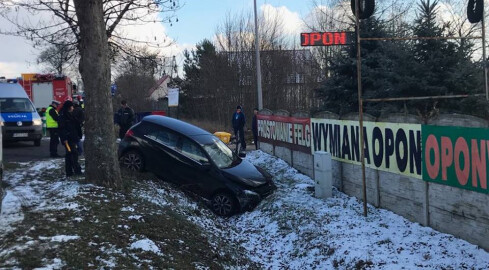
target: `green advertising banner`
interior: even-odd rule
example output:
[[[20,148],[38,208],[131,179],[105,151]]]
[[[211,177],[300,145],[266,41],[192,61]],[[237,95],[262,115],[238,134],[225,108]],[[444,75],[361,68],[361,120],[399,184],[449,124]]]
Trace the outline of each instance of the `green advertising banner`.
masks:
[[[487,187],[488,177],[487,170],[489,159],[489,129],[483,128],[452,127],[446,126],[437,126],[423,125],[421,130],[423,146],[422,162],[423,166],[422,175],[423,180],[465,189],[483,193],[489,193]]]

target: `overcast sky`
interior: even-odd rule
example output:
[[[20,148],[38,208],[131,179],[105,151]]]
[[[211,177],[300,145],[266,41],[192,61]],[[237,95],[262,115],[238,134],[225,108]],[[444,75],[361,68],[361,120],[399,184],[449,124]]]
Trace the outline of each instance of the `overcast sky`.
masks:
[[[182,58],[181,56],[183,49],[191,48],[198,42],[205,38],[213,39],[215,32],[217,26],[224,21],[226,14],[236,14],[240,12],[253,12],[253,0],[188,0],[183,2],[183,7],[175,14],[178,18],[178,22],[174,22],[172,26],[160,23],[137,27],[132,27],[124,30],[128,35],[145,38],[153,38],[157,36],[163,38],[167,35],[170,38],[176,40],[176,45],[164,51],[170,57],[174,55],[177,56],[177,64],[182,65]],[[36,58],[39,53],[37,49],[33,48],[32,44],[24,39],[10,36],[0,36],[0,76],[13,77],[19,77],[21,73],[38,73],[42,72],[41,67],[36,64]],[[310,0],[257,0],[257,4],[259,8],[260,12],[275,12],[286,18],[285,23],[285,27],[295,32],[300,31],[301,18],[310,12],[312,5]],[[3,21],[1,24],[5,25]]]

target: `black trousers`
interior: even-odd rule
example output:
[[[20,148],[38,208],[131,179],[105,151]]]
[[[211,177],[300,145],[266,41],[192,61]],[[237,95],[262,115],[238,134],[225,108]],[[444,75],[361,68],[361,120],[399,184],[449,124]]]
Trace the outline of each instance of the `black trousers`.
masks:
[[[49,131],[50,139],[50,156],[57,155],[57,149],[59,142],[60,144],[58,130],[57,128],[49,128],[48,131]]]
[[[130,127],[131,126],[120,126],[119,133],[119,138],[122,140],[124,137],[126,133]]]
[[[78,156],[77,144],[75,143],[70,143],[69,141],[68,145],[69,144],[70,149],[68,149],[65,144],[64,146],[66,151],[65,160],[65,171],[67,176],[73,175],[73,173],[78,174],[82,173],[81,172],[81,168],[78,162]]]
[[[237,136],[239,132],[240,141],[242,150],[243,149],[247,148],[246,147],[246,145],[244,133],[244,129],[242,129],[244,128],[236,129],[234,130],[235,136]]]
[[[258,131],[256,130],[251,131],[253,132],[253,138],[256,150],[258,150]]]

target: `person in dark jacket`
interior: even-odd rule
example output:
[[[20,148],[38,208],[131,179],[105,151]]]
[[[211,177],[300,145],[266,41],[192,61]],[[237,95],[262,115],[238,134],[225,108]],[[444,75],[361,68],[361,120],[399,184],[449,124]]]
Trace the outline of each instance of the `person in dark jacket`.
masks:
[[[47,131],[49,132],[50,140],[50,157],[60,157],[57,152],[58,144],[59,144],[58,123],[58,117],[59,117],[58,113],[57,108],[60,103],[59,101],[53,100],[51,104],[47,109],[45,114],[46,118],[46,123]]]
[[[78,162],[78,156],[77,143],[80,141],[81,127],[79,123],[73,115],[74,108],[73,101],[67,100],[63,105],[58,121],[59,134],[62,144],[65,148],[66,152],[65,159],[65,171],[67,177],[72,176],[74,174],[82,174],[81,168]]]
[[[122,141],[127,131],[132,125],[135,117],[134,112],[128,105],[127,107],[127,103],[124,99],[121,102],[121,107],[118,111],[116,119],[117,119],[116,123],[120,126],[119,133],[119,137]]]
[[[238,105],[236,109],[236,112],[233,114],[232,123],[235,137],[239,134],[241,145],[241,150],[245,150],[246,148],[246,144],[244,136],[244,127],[246,122],[244,114],[242,111],[242,107]]]
[[[80,129],[80,135],[79,133],[80,140],[77,144],[78,154],[81,155],[83,154],[83,140],[82,142],[83,135],[84,115],[84,109],[82,108],[78,99],[74,99],[73,102],[74,105],[73,116],[78,122],[81,128]]]
[[[252,120],[252,128],[253,138],[256,150],[258,150],[258,131],[257,118],[258,110],[256,107],[253,111],[254,114]]]

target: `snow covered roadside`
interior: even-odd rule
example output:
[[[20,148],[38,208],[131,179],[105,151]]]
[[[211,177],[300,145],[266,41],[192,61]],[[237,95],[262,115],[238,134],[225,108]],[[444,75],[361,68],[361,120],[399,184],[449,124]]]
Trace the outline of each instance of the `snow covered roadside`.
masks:
[[[70,204],[66,204],[65,201],[76,196],[78,189],[78,184],[71,182],[61,182],[59,181],[46,183],[37,175],[43,175],[52,174],[54,169],[59,169],[62,165],[63,160],[57,159],[58,160],[36,162],[32,164],[28,163],[20,163],[19,167],[25,167],[25,169],[12,171],[10,170],[5,171],[4,177],[4,181],[7,181],[12,188],[7,189],[7,194],[4,198],[0,215],[0,233],[6,233],[12,230],[12,226],[23,220],[23,214],[21,210],[22,207],[32,207],[39,211],[49,209],[53,209],[76,208],[76,205]],[[48,202],[47,197],[51,200]]]
[[[314,187],[314,181],[290,167],[283,161],[260,151],[255,151],[248,154],[247,159],[254,164],[265,168],[273,175],[278,188],[275,194],[261,203],[255,211],[238,216],[229,220],[230,228],[234,228],[235,232],[231,237],[232,241],[239,243],[248,251],[251,258],[268,269],[279,269],[285,267],[292,269],[330,269],[336,267],[350,269],[355,267],[370,266],[376,269],[414,269],[418,268],[473,269],[489,269],[489,253],[465,241],[409,221],[389,211],[375,208],[369,205],[369,214],[367,218],[363,217],[363,210],[361,202],[340,192],[335,191],[332,198],[323,201],[315,198],[310,187]]]
[[[363,205],[361,201],[335,190],[332,198],[325,200],[316,199],[313,195],[314,181],[307,176],[300,174],[282,160],[260,151],[248,152],[247,160],[271,173],[278,188],[274,194],[264,199],[256,209],[228,219],[217,218],[204,209],[198,215],[194,212],[200,207],[198,203],[180,195],[156,188],[154,194],[142,193],[137,195],[151,202],[162,206],[175,204],[180,206],[174,209],[192,221],[221,239],[225,238],[239,249],[244,249],[249,258],[265,269],[361,269],[369,267],[373,269],[489,269],[489,253],[478,247],[451,235],[438,232],[428,227],[423,227],[389,211],[369,206],[369,214],[367,218],[363,217]]]
[[[8,170],[4,176],[9,185],[0,218],[0,229],[0,240],[8,239],[11,244],[0,249],[0,266],[52,269],[67,268],[157,268],[166,262],[169,269],[193,255],[192,260],[187,262],[194,269],[256,269],[245,260],[233,259],[229,247],[236,253],[245,255],[258,265],[258,269],[360,269],[369,267],[373,269],[489,269],[489,253],[467,242],[409,221],[389,211],[369,207],[369,216],[364,219],[362,202],[337,191],[327,201],[313,198],[314,181],[298,172],[283,161],[260,151],[248,152],[247,160],[264,168],[273,175],[278,188],[274,194],[266,198],[255,210],[226,219],[216,217],[197,199],[184,193],[168,184],[151,181],[135,182],[131,194],[120,193],[62,178],[62,160],[37,162],[22,164],[16,169]],[[193,227],[178,221],[179,216],[191,222]],[[35,257],[29,254],[37,250],[48,250]],[[207,254],[211,255],[205,260],[197,260]],[[26,261],[35,258],[36,264]],[[24,255],[26,262],[20,261]]]
[[[152,175],[138,174],[125,178],[127,189],[121,190],[108,189],[84,183],[83,178],[64,178],[64,160],[30,162],[26,163],[9,163],[4,176],[7,194],[3,202],[2,212],[0,216],[0,269],[170,269],[226,269],[230,266],[239,265],[243,268],[249,268],[249,258],[231,251],[234,249],[219,239],[211,245],[208,240],[208,233],[176,212],[180,207],[178,200],[186,201],[196,206],[193,213],[204,211],[208,217],[214,217],[209,211],[178,190],[167,184],[157,181]],[[165,190],[168,205],[149,204],[144,198],[132,196],[133,190],[142,190],[145,195],[156,187]]]

